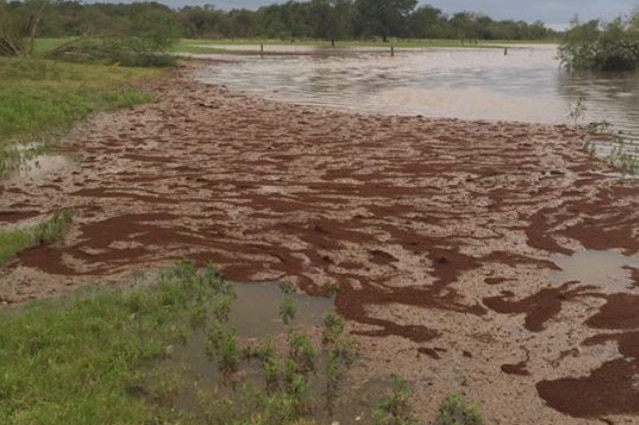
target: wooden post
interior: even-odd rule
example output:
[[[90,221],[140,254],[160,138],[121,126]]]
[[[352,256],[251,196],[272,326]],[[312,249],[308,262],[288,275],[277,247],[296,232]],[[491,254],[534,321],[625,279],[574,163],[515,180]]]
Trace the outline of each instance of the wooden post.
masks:
[[[508,47],[505,47],[504,50],[504,55],[507,56],[508,54]]]
[[[395,53],[394,46],[391,46],[390,53],[391,53],[391,57],[394,57],[395,55]]]
[[[260,56],[262,60],[264,57],[264,45],[263,42],[260,46]]]

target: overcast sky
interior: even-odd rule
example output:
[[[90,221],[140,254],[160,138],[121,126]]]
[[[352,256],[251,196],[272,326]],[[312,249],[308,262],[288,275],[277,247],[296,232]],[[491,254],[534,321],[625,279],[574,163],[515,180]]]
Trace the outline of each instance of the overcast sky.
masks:
[[[581,20],[600,18],[608,19],[631,12],[635,6],[639,4],[639,0],[500,0],[432,0],[419,2],[423,4],[430,4],[449,14],[465,10],[482,12],[495,19],[512,19],[532,22],[538,20],[554,26],[567,24],[575,14],[579,15]],[[255,9],[261,6],[284,1],[268,0],[159,0],[162,2],[174,6],[212,4],[219,9],[246,8]]]

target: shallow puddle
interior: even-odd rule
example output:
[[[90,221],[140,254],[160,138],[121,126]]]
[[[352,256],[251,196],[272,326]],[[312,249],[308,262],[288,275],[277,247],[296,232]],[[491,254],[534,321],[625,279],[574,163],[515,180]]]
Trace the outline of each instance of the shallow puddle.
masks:
[[[584,285],[593,285],[612,293],[627,292],[639,289],[639,283],[633,280],[633,269],[639,269],[639,258],[628,257],[615,250],[600,251],[588,250],[577,252],[571,256],[561,255],[555,255],[550,258],[561,270],[550,272],[550,278],[553,283],[560,284],[571,281],[578,281]]]
[[[32,179],[41,178],[51,173],[59,171],[72,165],[72,160],[66,156],[62,155],[41,155],[26,161],[15,174],[15,176],[23,179],[26,178]]]
[[[286,331],[287,327],[282,321],[279,315],[279,308],[288,296],[275,283],[261,284],[248,284],[234,283],[233,288],[237,294],[237,298],[233,305],[230,321],[237,327],[238,337],[253,338],[273,336]],[[297,308],[294,323],[307,326],[321,326],[325,314],[333,309],[334,302],[332,298],[314,297],[303,294],[291,294]]]
[[[333,299],[297,294],[287,295],[275,284],[244,284],[234,283],[233,287],[237,295],[228,326],[236,328],[239,341],[253,345],[265,342],[267,338],[285,334],[291,329],[306,329],[323,326],[324,315],[333,309]],[[236,376],[226,376],[220,372],[216,361],[206,355],[207,335],[202,331],[187,340],[184,345],[173,347],[170,357],[163,366],[169,375],[172,371],[178,371],[181,388],[172,394],[170,404],[177,411],[198,416],[204,414],[207,404],[219,399],[228,398],[241,406],[243,394],[247,391],[247,385],[254,390],[265,391],[265,383],[261,364],[257,362],[243,362],[240,370]],[[335,416],[331,419],[343,423],[370,422],[372,410],[392,387],[392,381],[390,377],[381,379],[372,379],[356,382],[346,380],[341,383],[339,393],[334,406]],[[326,357],[316,345],[316,373],[309,378],[313,407],[313,416],[319,420],[327,419],[323,403],[326,385],[324,370],[326,366]],[[289,296],[293,298],[296,308],[295,318],[290,325],[285,325],[280,317],[279,308]],[[356,361],[352,367],[357,368],[365,367],[364,361]],[[234,382],[235,377],[239,377],[235,387],[229,383]],[[274,347],[278,350],[278,343],[274,342]]]

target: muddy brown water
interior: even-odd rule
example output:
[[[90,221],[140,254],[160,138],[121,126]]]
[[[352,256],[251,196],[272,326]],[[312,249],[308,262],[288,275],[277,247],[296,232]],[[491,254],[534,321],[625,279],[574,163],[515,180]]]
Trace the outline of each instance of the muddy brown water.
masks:
[[[633,73],[604,74],[588,73],[569,73],[561,69],[555,45],[536,46],[510,47],[506,56],[499,48],[457,48],[397,49],[396,57],[390,57],[386,49],[372,50],[345,49],[343,55],[322,55],[276,56],[263,59],[249,56],[237,57],[233,65],[205,68],[199,75],[200,80],[229,86],[234,89],[268,98],[299,104],[319,105],[361,112],[469,119],[518,121],[561,124],[571,121],[569,114],[580,98],[585,110],[579,119],[584,122],[609,121],[616,129],[639,134],[639,77]],[[310,52],[314,50],[298,46],[271,46],[274,52]],[[332,49],[316,49],[320,54]]]

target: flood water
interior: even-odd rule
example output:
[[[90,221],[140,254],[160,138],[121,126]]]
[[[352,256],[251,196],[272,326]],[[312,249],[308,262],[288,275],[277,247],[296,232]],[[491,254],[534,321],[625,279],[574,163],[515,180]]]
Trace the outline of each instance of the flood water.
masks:
[[[570,74],[561,69],[556,54],[556,45],[509,47],[507,56],[501,48],[464,48],[396,49],[396,55],[392,58],[388,49],[359,51],[355,49],[318,49],[316,54],[308,54],[311,49],[298,46],[289,50],[289,55],[259,56],[232,56],[233,64],[212,66],[201,72],[200,79],[271,99],[307,105],[316,105],[357,112],[487,120],[501,120],[557,124],[574,122],[569,116],[580,101],[584,109],[578,116],[579,123],[609,121],[615,130],[639,135],[639,79],[636,74],[595,75],[591,73]],[[286,53],[285,47],[267,47],[274,53]]]
[[[601,251],[588,250],[578,252],[569,256],[559,254],[553,255],[549,258],[562,270],[550,271],[550,278],[556,284],[561,284],[571,281],[578,281],[582,284],[596,287],[608,293],[622,293],[633,292],[638,289],[636,284],[632,278],[632,270],[639,270],[639,258],[626,256],[616,250]]]

